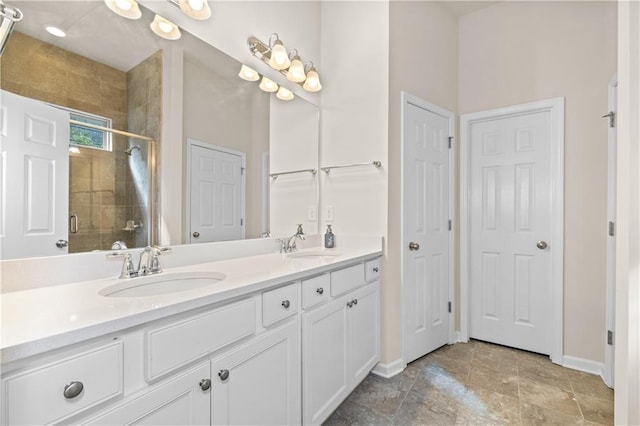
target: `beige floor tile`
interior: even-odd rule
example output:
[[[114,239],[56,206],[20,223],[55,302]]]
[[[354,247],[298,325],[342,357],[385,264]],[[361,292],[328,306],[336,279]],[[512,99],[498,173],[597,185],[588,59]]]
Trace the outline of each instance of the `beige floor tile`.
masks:
[[[581,414],[575,399],[573,393],[559,388],[524,378],[520,378],[519,382],[520,386],[520,401],[522,402],[556,411],[573,416],[580,416]]]
[[[582,394],[576,394],[576,397],[585,420],[586,420],[604,425],[614,425],[614,406],[613,401]]]
[[[393,419],[393,424],[398,425],[454,425],[456,421],[456,410],[454,405],[450,403],[447,397],[436,390],[433,389],[428,392],[419,392],[411,391],[405,399]]]
[[[573,389],[576,394],[581,394],[588,395],[612,401],[614,400],[614,391],[605,385],[601,377],[595,375],[573,370],[567,370],[567,375]]]
[[[520,424],[520,417],[517,397],[510,397],[497,392],[493,392],[482,388],[476,389],[469,389],[464,399],[457,407],[457,424]]]
[[[518,375],[507,372],[494,370],[481,366],[472,366],[466,383],[468,388],[473,389],[482,388],[491,391],[500,393],[507,396],[518,398]]]
[[[550,366],[545,366],[533,365],[524,367],[519,365],[518,370],[518,376],[533,381],[557,387],[567,391],[572,391],[572,388],[564,368],[550,363]]]
[[[522,403],[520,407],[521,416],[523,425],[557,425],[559,426],[575,424],[583,424],[583,420],[582,416],[573,416],[526,403]]]

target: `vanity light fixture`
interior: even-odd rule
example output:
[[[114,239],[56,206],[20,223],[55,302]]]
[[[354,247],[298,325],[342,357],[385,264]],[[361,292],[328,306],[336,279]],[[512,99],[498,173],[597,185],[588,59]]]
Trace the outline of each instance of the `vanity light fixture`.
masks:
[[[139,19],[142,15],[141,11],[136,0],[104,0],[107,7],[115,13],[125,18],[134,20]]]
[[[260,89],[266,92],[274,92],[278,90],[279,86],[274,82],[268,78],[264,76],[263,75],[261,82],[259,86]]]
[[[306,72],[299,55],[296,49],[291,49],[296,52],[291,61],[287,53],[285,61],[281,58],[281,52],[286,50],[279,39],[277,34],[273,33],[268,45],[254,36],[249,37],[247,44],[251,53],[257,58],[261,60],[284,75],[288,80],[302,85],[304,89],[310,92],[319,92],[322,88],[318,72],[315,68],[312,62],[310,67]],[[274,35],[276,39],[273,43],[270,42]],[[281,68],[283,63],[288,63],[286,67]],[[278,57],[282,59],[273,59]]]
[[[318,74],[312,62],[311,65],[307,72],[307,76],[303,86],[304,89],[310,92],[317,92],[321,90],[322,86],[320,82]]]
[[[183,12],[188,16],[195,19],[200,20],[205,20],[209,18],[212,13],[207,0],[178,0],[178,5]]]
[[[260,75],[254,70],[251,68],[243,64],[239,73],[238,76],[244,80],[249,81],[256,81],[260,79]]]
[[[281,86],[278,91],[276,95],[277,98],[281,100],[287,101],[292,100],[294,99],[294,95],[292,92],[285,88]]]
[[[300,58],[297,53],[297,49],[293,49],[296,53],[291,61],[291,64],[287,72],[286,76],[288,80],[294,82],[299,83],[304,82],[306,78],[306,74],[304,68],[304,66]]]
[[[61,38],[66,37],[66,33],[61,29],[57,27],[53,26],[46,26],[45,29],[48,33],[54,36],[59,37]]]
[[[163,38],[170,40],[176,40],[180,38],[181,34],[180,30],[177,25],[170,21],[156,14],[153,21],[150,25],[151,30],[157,35]]]
[[[23,17],[22,12],[18,9],[14,7],[7,5],[0,1],[0,57],[3,52],[9,37],[13,29],[15,23],[21,21]]]
[[[279,37],[277,33],[273,33],[270,38],[270,46],[271,52],[269,61],[269,65],[274,69],[279,71],[286,69],[290,66],[291,62],[288,55],[287,51]],[[275,40],[271,43],[271,38],[275,35]]]

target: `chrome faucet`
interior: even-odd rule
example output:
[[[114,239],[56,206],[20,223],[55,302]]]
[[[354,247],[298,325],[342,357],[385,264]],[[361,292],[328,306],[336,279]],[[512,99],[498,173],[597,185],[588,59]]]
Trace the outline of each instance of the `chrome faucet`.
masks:
[[[163,253],[171,251],[171,248],[165,247],[155,247],[147,246],[140,254],[137,270],[135,269],[131,253],[121,253],[115,252],[105,255],[109,258],[116,258],[123,257],[124,259],[122,270],[119,278],[124,279],[160,273],[162,270],[160,266],[159,256]]]
[[[281,252],[285,252],[288,253],[297,250],[296,243],[296,239],[305,240],[304,233],[302,226],[303,225],[298,223],[296,233],[292,235],[292,236],[285,240],[281,240],[282,243],[281,248]]]

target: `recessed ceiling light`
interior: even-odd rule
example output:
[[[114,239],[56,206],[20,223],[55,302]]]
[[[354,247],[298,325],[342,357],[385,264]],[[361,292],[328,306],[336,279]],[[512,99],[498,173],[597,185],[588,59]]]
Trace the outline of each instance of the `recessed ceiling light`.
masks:
[[[57,27],[53,26],[46,26],[45,28],[48,33],[57,37],[61,37],[61,38],[66,36],[66,33],[61,29]]]

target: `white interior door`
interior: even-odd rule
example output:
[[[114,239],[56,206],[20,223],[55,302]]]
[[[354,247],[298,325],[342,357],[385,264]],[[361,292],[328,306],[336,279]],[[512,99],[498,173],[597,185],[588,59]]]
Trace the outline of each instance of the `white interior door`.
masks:
[[[490,116],[470,122],[468,126],[470,164],[468,186],[469,208],[468,212],[469,234],[469,247],[470,337],[545,354],[551,354],[553,342],[553,300],[552,253],[563,246],[552,240],[553,197],[552,178],[552,153],[556,136],[551,110],[531,110],[509,115]]]
[[[68,182],[69,113],[39,101],[13,94],[3,90],[0,95],[0,133],[2,140],[0,167],[0,220],[1,258],[6,259],[55,255],[67,253],[68,223]],[[63,244],[55,244],[61,239]]]
[[[244,238],[244,211],[245,185],[243,172],[245,163],[244,154],[210,145],[197,143],[190,141],[189,146],[189,163],[188,168],[190,175],[189,205],[190,211],[189,242],[194,243],[235,240]]]
[[[450,328],[450,197],[450,157],[449,138],[453,115],[423,101],[403,101],[403,135],[402,139],[403,157],[403,196],[402,209],[403,213],[402,250],[403,277],[405,361],[410,362],[448,343]]]
[[[609,94],[608,104],[610,117],[608,117],[608,172],[607,205],[608,234],[607,239],[607,302],[606,313],[607,343],[605,349],[604,381],[609,387],[614,388],[615,356],[615,300],[616,278],[616,213],[617,139],[616,127],[617,107],[617,77],[609,83]]]

